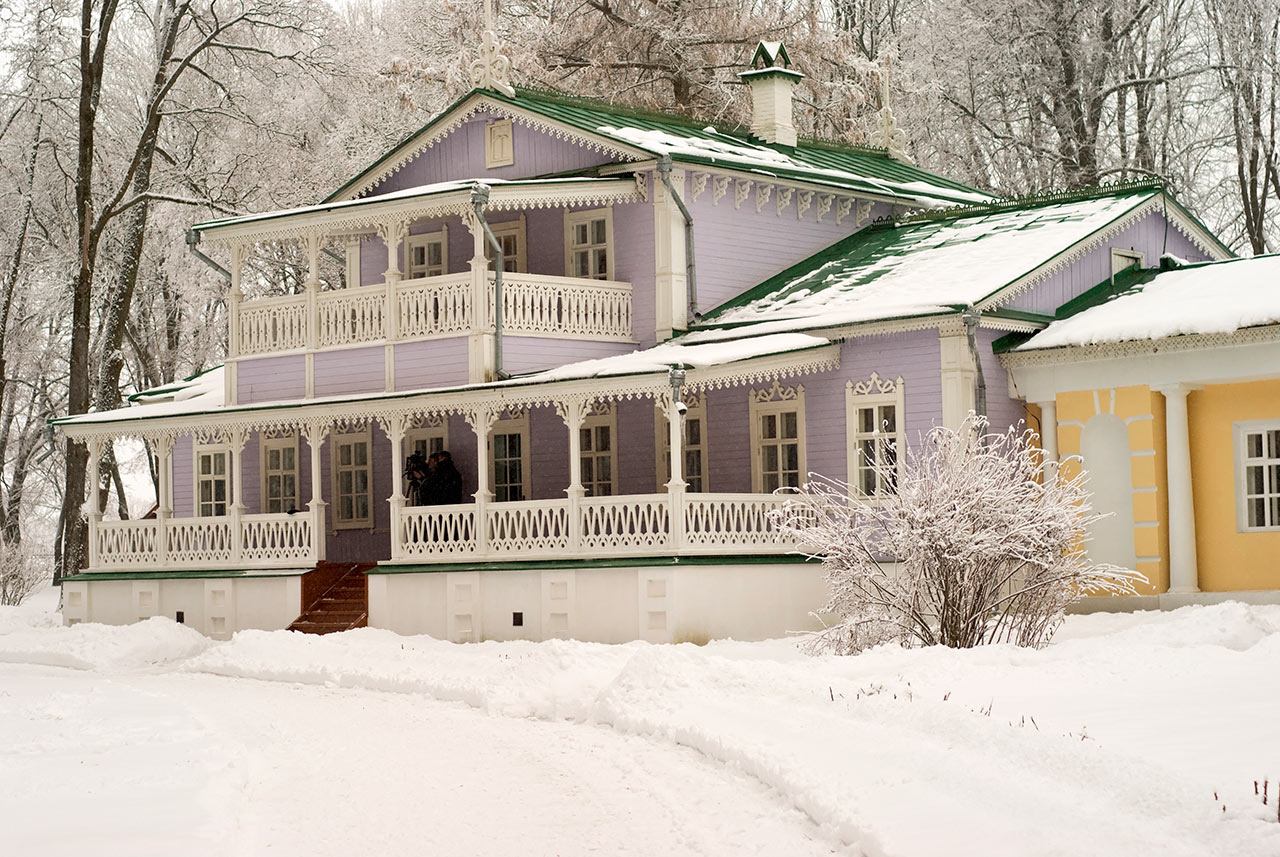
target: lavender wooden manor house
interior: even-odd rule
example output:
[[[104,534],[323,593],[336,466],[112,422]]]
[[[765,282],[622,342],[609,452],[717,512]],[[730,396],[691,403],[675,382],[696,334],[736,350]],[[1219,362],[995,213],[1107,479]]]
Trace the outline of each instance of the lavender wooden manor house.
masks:
[[[460,641],[567,636],[599,641],[761,638],[811,626],[826,594],[820,568],[774,537],[767,513],[783,500],[771,492],[818,472],[879,493],[866,465],[936,424],[957,425],[974,405],[980,377],[994,428],[1053,413],[1022,400],[992,345],[1001,336],[1044,328],[1058,308],[1125,268],[1169,253],[1188,260],[1224,259],[1230,252],[1157,185],[1129,185],[1026,201],[1001,201],[910,165],[890,110],[882,111],[875,149],[798,139],[791,120],[794,73],[782,46],[762,43],[742,79],[752,88],[752,127],[735,130],[507,85],[497,61],[478,62],[477,87],[318,205],[202,223],[194,233],[230,269],[227,364],[176,385],[135,395],[130,408],[61,419],[60,429],[89,445],[93,463],[113,438],[144,438],[161,459],[159,508],[153,520],[110,521],[91,501],[89,567],[63,584],[67,621],[131,622],[157,614],[180,619],[216,638],[247,628],[335,629],[366,625]],[[465,479],[462,504],[410,506],[403,474],[407,455],[448,449]],[[255,247],[293,244],[305,251],[310,270],[303,289],[286,295],[244,273]]]

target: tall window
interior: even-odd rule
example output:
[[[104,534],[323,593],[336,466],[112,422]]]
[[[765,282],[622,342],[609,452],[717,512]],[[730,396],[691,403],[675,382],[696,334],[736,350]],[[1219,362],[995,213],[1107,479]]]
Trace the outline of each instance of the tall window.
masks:
[[[902,465],[904,388],[902,379],[882,380],[874,372],[866,382],[846,382],[846,416],[849,483],[852,489],[867,497],[882,497],[895,491]]]
[[[201,517],[224,516],[228,514],[229,480],[229,451],[225,449],[209,448],[198,448],[196,452],[197,492],[197,515]]]
[[[448,437],[447,426],[441,425],[407,430],[405,435],[406,447],[405,456],[417,453],[427,458],[448,448]]]
[[[527,272],[525,219],[522,214],[518,220],[501,223],[491,223],[490,227],[503,252],[503,271],[508,272]],[[492,263],[496,256],[492,246],[486,238],[485,244],[486,256]]]
[[[353,527],[372,526],[372,501],[370,435],[367,430],[362,432],[340,433],[331,436],[332,452],[333,493],[335,505],[334,527]]]
[[[298,508],[297,500],[298,460],[296,437],[262,439],[262,508],[268,514],[288,512]]]
[[[528,447],[529,425],[527,413],[518,417],[496,421],[490,440],[494,498],[500,502],[525,500],[529,495],[529,451]]]
[[[572,277],[608,280],[612,275],[612,255],[611,250],[612,216],[611,209],[599,209],[587,211],[566,212],[566,274]]]
[[[585,496],[608,496],[614,494],[616,417],[613,407],[587,416],[580,429],[580,453],[581,475]]]
[[[771,493],[779,488],[798,487],[805,479],[804,386],[782,388],[776,381],[771,389],[751,392],[750,409],[752,425],[752,465],[753,487],[756,492]]]
[[[408,277],[413,278],[439,276],[447,273],[447,226],[438,232],[409,235],[407,239],[408,257]]]
[[[706,418],[705,397],[698,396],[684,399],[688,409],[684,418],[682,446],[683,458],[683,477],[689,492],[706,492],[707,455],[705,434]],[[659,488],[671,479],[669,424],[659,408],[655,414],[655,422],[658,471],[657,476]]]
[[[1240,487],[1241,524],[1243,530],[1280,530],[1280,422],[1251,422],[1236,424],[1237,446],[1239,451],[1237,483]]]

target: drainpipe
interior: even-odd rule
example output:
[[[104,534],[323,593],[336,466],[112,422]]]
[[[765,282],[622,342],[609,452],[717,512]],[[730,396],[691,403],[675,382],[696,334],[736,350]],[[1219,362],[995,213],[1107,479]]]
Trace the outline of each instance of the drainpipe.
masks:
[[[986,417],[987,411],[986,385],[976,342],[976,332],[980,319],[980,314],[972,305],[968,305],[961,314],[965,326],[968,344],[976,372],[975,386],[976,390],[976,411],[979,416]]]
[[[658,159],[656,167],[657,172],[668,192],[675,201],[685,221],[685,243],[688,298],[688,320],[695,323],[700,320],[701,316],[697,308],[697,294],[695,270],[693,219],[684,202],[674,189],[670,177],[672,162],[669,154],[664,154]]]
[[[225,278],[229,281],[231,280],[231,272],[222,266],[197,248],[201,238],[200,233],[193,229],[186,230],[186,241],[189,251],[198,258],[217,271]]]
[[[483,208],[488,203],[490,192],[489,186],[482,183],[476,183],[471,190],[470,200],[476,217],[490,245],[496,253],[494,302],[495,338],[495,375],[499,380],[510,377],[503,369],[503,351],[502,347],[503,315],[502,280],[504,264],[504,255],[500,244],[492,232],[483,214]]]

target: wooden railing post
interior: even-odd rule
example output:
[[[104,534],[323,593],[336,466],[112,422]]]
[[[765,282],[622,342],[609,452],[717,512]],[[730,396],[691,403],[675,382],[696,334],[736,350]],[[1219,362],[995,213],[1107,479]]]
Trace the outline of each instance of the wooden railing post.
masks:
[[[243,468],[243,452],[248,440],[248,432],[244,430],[236,430],[231,433],[231,464],[229,468],[232,477],[233,501],[230,510],[231,542],[231,563],[238,564],[242,561],[244,536],[242,522],[245,509],[244,503]]]
[[[485,405],[466,412],[464,417],[475,433],[477,444],[477,489],[474,495],[476,520],[475,531],[476,553],[477,557],[486,557],[489,551],[489,534],[488,507],[494,496],[489,485],[488,446],[489,433],[498,415]]]
[[[318,562],[325,560],[326,528],[326,504],[322,497],[321,456],[320,451],[330,429],[328,423],[317,420],[307,423],[303,426],[302,433],[308,444],[311,476],[311,498],[308,503],[309,512],[312,516],[313,546],[314,559]]]

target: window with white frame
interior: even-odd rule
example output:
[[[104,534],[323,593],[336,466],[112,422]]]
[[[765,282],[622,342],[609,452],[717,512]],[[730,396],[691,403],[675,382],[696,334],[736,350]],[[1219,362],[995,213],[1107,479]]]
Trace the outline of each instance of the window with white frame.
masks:
[[[433,454],[448,450],[448,426],[442,422],[438,425],[408,429],[405,434],[405,457],[417,453],[428,459]]]
[[[511,119],[503,119],[488,123],[485,127],[485,146],[486,168],[491,168],[514,165],[513,126]]]
[[[529,469],[529,421],[527,411],[519,416],[496,421],[492,430],[489,443],[491,453],[490,458],[494,497],[497,502],[518,501],[526,499],[530,496]]]
[[[334,501],[334,528],[368,527],[373,526],[372,499],[371,444],[370,431],[362,431],[331,434],[333,495]]]
[[[683,399],[687,407],[683,422],[682,452],[683,456],[683,478],[689,492],[707,492],[706,406],[704,396],[687,396]],[[669,423],[660,408],[655,411],[655,426],[657,457],[657,485],[662,486],[670,480],[670,440]]]
[[[1280,530],[1280,421],[1250,421],[1235,424],[1237,456],[1237,487],[1240,529],[1246,531]]]
[[[409,278],[440,276],[448,272],[447,250],[448,246],[447,227],[443,227],[440,231],[409,235],[406,240],[408,258],[407,269]]]
[[[846,443],[848,463],[848,481],[852,489],[865,497],[883,497],[896,491],[903,463],[902,454],[904,442],[904,384],[900,377],[895,380],[882,379],[874,372],[868,380],[859,382],[846,381]]]
[[[585,496],[608,496],[615,494],[616,462],[615,452],[616,422],[615,409],[610,405],[600,405],[585,418],[579,430],[581,478]]]
[[[490,223],[490,228],[502,249],[503,255],[503,271],[515,273],[527,271],[526,233],[526,221],[523,214],[519,219],[500,223]],[[492,263],[497,256],[486,237],[485,245],[486,257]]]
[[[200,517],[220,517],[228,514],[228,501],[230,489],[229,476],[230,450],[224,447],[201,446],[195,449],[197,479],[196,514]]]
[[[613,267],[612,252],[612,209],[597,209],[584,211],[566,211],[565,218],[566,242],[566,275],[571,277],[607,280],[612,278]]]
[[[1145,258],[1143,253],[1136,251],[1117,248],[1111,248],[1111,274],[1114,279],[1115,275],[1131,268],[1142,268]]]
[[[263,511],[268,514],[285,513],[298,509],[298,447],[296,435],[282,438],[264,438],[261,443],[261,466],[262,480],[261,491]]]
[[[752,391],[750,395],[750,414],[752,434],[752,471],[753,491],[760,493],[771,493],[780,488],[798,488],[806,477],[804,413],[804,386],[782,387],[776,380],[771,389]]]

